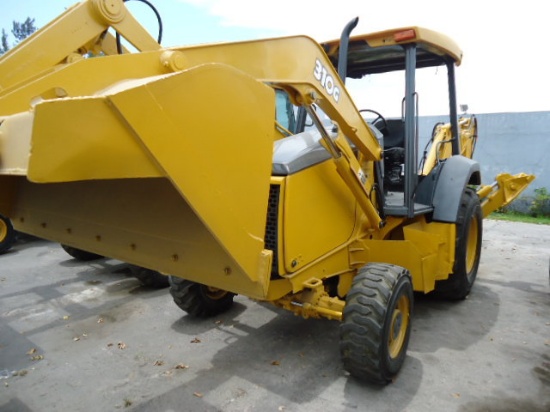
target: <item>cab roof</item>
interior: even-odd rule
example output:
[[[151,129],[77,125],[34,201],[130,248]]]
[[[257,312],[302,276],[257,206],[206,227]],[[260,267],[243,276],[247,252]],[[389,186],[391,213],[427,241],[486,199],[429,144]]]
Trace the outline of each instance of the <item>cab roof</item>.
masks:
[[[402,45],[414,43],[417,49],[417,68],[445,65],[450,58],[457,66],[461,63],[462,51],[452,39],[445,35],[422,27],[410,26],[350,37],[348,52],[347,76],[353,78],[360,78],[367,74],[380,73],[405,69],[405,52]],[[337,67],[340,39],[322,43],[326,53],[333,63]]]

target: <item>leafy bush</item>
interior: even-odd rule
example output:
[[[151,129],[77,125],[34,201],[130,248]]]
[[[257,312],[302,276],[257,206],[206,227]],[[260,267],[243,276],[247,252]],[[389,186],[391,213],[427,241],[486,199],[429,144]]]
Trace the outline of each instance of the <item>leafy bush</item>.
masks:
[[[531,203],[530,209],[530,213],[534,216],[539,216],[541,217],[546,216],[550,216],[550,194],[546,188],[544,187],[540,188],[534,189],[535,195]]]

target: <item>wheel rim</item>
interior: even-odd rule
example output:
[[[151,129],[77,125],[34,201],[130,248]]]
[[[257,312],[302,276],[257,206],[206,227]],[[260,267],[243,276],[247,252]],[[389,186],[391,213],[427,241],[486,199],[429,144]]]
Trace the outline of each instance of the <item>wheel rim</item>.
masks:
[[[212,287],[207,286],[203,288],[204,295],[210,299],[215,300],[219,300],[223,298],[227,293],[227,291],[220,289]]]
[[[466,250],[466,270],[468,277],[474,268],[477,258],[478,248],[479,230],[478,221],[474,215],[470,220]]]
[[[1,242],[7,237],[8,233],[8,227],[5,221],[1,219],[0,220],[0,242]]]
[[[391,358],[397,358],[402,351],[406,337],[408,329],[410,313],[410,302],[408,296],[402,295],[398,300],[394,308],[390,325],[388,341],[389,354]]]

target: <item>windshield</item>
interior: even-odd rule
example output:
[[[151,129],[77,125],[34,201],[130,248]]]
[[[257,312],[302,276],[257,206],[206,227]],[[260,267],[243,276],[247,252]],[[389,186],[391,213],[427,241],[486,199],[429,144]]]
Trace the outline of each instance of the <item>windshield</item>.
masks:
[[[387,118],[402,118],[402,103],[405,93],[405,75],[404,70],[384,73],[371,74],[359,79],[347,79],[346,87],[359,110],[368,109],[375,110]],[[448,115],[449,111],[447,75],[445,67],[430,67],[416,70],[416,89],[418,106],[417,108],[419,116]]]

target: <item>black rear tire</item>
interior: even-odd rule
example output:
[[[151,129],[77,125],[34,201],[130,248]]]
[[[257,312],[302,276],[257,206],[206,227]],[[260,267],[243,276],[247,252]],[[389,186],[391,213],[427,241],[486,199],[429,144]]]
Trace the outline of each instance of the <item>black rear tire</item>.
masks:
[[[340,326],[340,352],[344,367],[353,377],[373,383],[385,385],[393,380],[403,365],[406,355],[410,334],[413,303],[413,289],[409,271],[401,267],[389,264],[371,263],[360,269],[346,298],[342,324]]]
[[[0,214],[0,254],[8,251],[12,247],[16,240],[16,232],[14,229],[10,219]]]
[[[455,261],[452,274],[450,274],[448,279],[436,282],[435,293],[438,297],[451,300],[458,300],[465,299],[471,291],[477,275],[481,255],[482,233],[482,213],[479,198],[473,189],[466,188],[462,196],[457,222],[456,231]]]
[[[130,265],[130,269],[132,276],[139,280],[143,286],[159,289],[169,287],[169,277],[166,275],[164,275],[157,271],[145,268],[140,266]]]
[[[104,256],[90,252],[80,249],[73,247],[67,245],[61,244],[61,246],[65,251],[67,253],[72,257],[77,260],[82,261],[90,261],[100,259],[104,257]]]
[[[197,317],[210,317],[225,312],[231,308],[235,294],[226,291],[183,279],[175,276],[170,276],[170,292],[177,306],[192,316]]]

